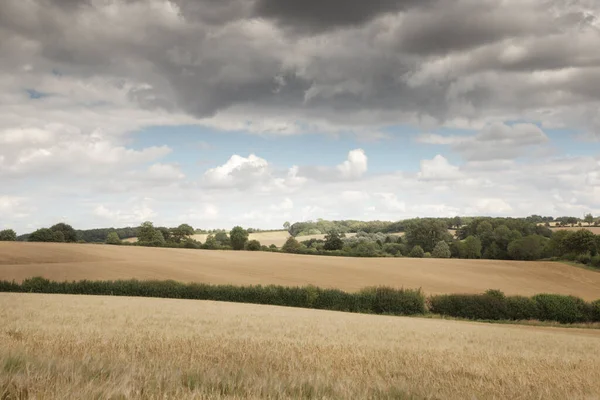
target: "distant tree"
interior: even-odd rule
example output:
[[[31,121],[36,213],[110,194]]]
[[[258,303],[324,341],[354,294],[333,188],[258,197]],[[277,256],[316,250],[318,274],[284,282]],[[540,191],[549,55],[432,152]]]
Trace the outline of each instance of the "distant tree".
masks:
[[[448,245],[446,241],[441,241],[437,243],[432,252],[432,256],[435,258],[449,258],[451,257],[451,253],[450,248]]]
[[[172,239],[174,242],[178,243],[187,238],[193,235],[195,231],[193,227],[187,224],[182,224],[177,227],[170,230]]]
[[[415,245],[412,249],[409,255],[410,257],[417,258],[423,258],[425,254],[425,252],[421,246],[419,245]]]
[[[326,250],[340,250],[342,249],[344,244],[342,239],[337,231],[333,230],[324,236],[325,242],[323,248]]]
[[[223,231],[219,231],[214,236],[216,241],[222,246],[231,246],[231,242],[230,238],[227,233]]]
[[[213,250],[218,249],[220,246],[219,242],[216,240],[214,235],[210,234],[207,237],[203,246],[203,248]]]
[[[54,232],[58,232],[58,231],[62,232],[62,239],[63,238],[62,242],[68,242],[73,243],[77,242],[77,233],[72,226],[65,223],[59,223],[50,227],[50,230]],[[61,235],[57,234],[56,238],[60,239]]]
[[[459,229],[462,225],[463,223],[461,217],[457,216],[455,216],[452,220],[452,225],[456,228],[454,229]]]
[[[594,235],[591,231],[584,229],[572,231],[567,234],[564,239],[564,243],[567,253],[571,253],[580,254],[590,252],[592,256],[598,252],[596,235]]]
[[[261,250],[261,243],[257,240],[249,240],[245,245],[245,249],[249,251],[257,251]]]
[[[28,240],[28,241],[33,242],[53,242],[54,240],[53,233],[50,229],[46,228],[42,228],[35,231],[29,235]]]
[[[451,241],[451,236],[447,230],[446,220],[426,218],[428,219],[422,219],[414,220],[406,224],[405,240],[409,246],[414,246],[419,245],[425,252],[431,252],[437,243],[442,240]]]
[[[385,243],[383,246],[383,251],[388,254],[390,254],[394,256],[401,256],[403,255],[404,245],[397,243]]]
[[[237,226],[232,229],[230,233],[230,237],[231,245],[234,250],[242,250],[248,240],[249,235],[247,231],[239,226]]]
[[[302,245],[292,236],[290,236],[287,240],[282,247],[282,251],[289,253],[295,253],[299,251],[302,247]]]
[[[594,218],[592,214],[590,213],[586,215],[585,214],[584,220],[588,225],[589,227],[594,222]]]
[[[107,236],[106,243],[106,244],[117,245],[121,244],[121,240],[117,232],[109,232]]]
[[[291,226],[290,222],[286,221],[285,223],[284,221],[283,227],[285,230],[289,232],[291,227]]]
[[[139,227],[138,232],[138,242],[142,243],[143,242],[151,242],[155,237],[155,233],[156,229],[154,227],[152,222],[148,221],[146,221]]]
[[[274,244],[270,244],[272,245],[269,245],[269,249],[274,250],[278,249],[276,248],[278,247]]]
[[[538,235],[530,235],[511,242],[508,247],[508,255],[515,260],[537,260],[542,258],[546,255],[548,243],[548,239]]]
[[[65,242],[65,237],[63,231],[57,230],[58,231],[53,231],[52,236],[52,241],[55,242],[60,243]]]
[[[171,229],[170,229],[166,227],[156,227],[155,229],[159,231],[162,235],[165,241],[168,242],[172,242],[173,240],[172,236]]]
[[[459,254],[461,258],[474,259],[481,257],[481,253],[482,247],[480,239],[474,236],[469,236],[460,244],[459,249]]]
[[[15,231],[11,229],[7,229],[0,231],[0,241],[16,241],[17,237],[17,235]]]

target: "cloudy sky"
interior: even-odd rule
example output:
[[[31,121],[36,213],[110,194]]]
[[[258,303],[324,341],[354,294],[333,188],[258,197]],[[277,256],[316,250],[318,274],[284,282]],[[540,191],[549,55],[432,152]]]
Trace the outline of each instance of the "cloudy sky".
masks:
[[[10,227],[22,233],[63,220],[78,228],[136,225],[148,219],[165,226],[186,222],[202,228],[241,226],[276,229],[285,221],[350,218],[395,220],[416,216],[495,215],[525,216],[533,213],[558,216],[600,212],[600,3],[596,0],[110,0],[1,0],[0,19],[0,229]]]

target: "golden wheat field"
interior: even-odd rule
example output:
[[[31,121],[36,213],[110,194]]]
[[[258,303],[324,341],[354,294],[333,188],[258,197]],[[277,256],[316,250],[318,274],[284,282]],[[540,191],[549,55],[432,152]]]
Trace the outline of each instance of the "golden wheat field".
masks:
[[[261,252],[198,250],[79,244],[0,242],[0,279],[19,281],[28,277],[41,276],[54,280],[149,279],[171,279],[186,282],[245,285],[256,284],[275,284],[287,286],[312,285],[355,291],[367,286],[380,285],[410,288],[422,288],[426,294],[449,293],[480,293],[488,289],[499,289],[508,294],[531,295],[544,292],[576,295],[588,300],[600,299],[600,273],[556,262],[526,262],[483,260],[391,258],[358,258],[315,256]]]
[[[258,232],[249,234],[249,240],[258,240],[263,245],[269,246],[274,245],[278,247],[282,247],[290,236],[287,231],[281,230],[283,231]],[[297,240],[302,241],[313,239],[319,239],[323,240],[325,238],[325,234],[319,234],[315,235],[298,236]],[[196,234],[191,236],[191,238],[204,243],[209,234]],[[137,242],[137,237],[125,239],[123,241],[132,243]],[[352,237],[356,235],[356,233],[347,233],[346,237]],[[391,234],[401,236],[403,233],[395,233]]]
[[[118,399],[201,398],[239,399],[253,398],[384,399],[598,399],[600,395],[600,330],[513,326],[414,318],[391,317],[267,306],[188,300],[2,293],[0,297],[0,398]]]

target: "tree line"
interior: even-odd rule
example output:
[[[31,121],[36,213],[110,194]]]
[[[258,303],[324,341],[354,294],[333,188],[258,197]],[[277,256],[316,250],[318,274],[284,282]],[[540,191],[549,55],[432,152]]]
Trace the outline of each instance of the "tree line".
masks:
[[[291,235],[280,249],[274,245],[266,246],[255,240],[249,240],[249,233],[255,231],[237,226],[230,231],[219,230],[209,234],[203,244],[191,236],[198,230],[186,223],[173,228],[156,227],[149,220],[138,227],[87,231],[95,242],[100,234],[106,234],[103,241],[107,244],[218,250],[276,251],[301,254],[362,257],[384,257],[447,258],[517,260],[561,259],[581,263],[600,269],[600,236],[588,230],[554,230],[546,225],[553,217],[533,216],[525,218],[458,217],[450,218],[415,218],[394,223],[395,233],[390,232],[390,225],[380,221],[320,221],[285,225],[290,232],[298,232],[297,236]],[[39,229],[27,236],[25,240],[45,242],[83,242],[81,232],[62,222],[47,228]],[[322,229],[330,228],[323,239],[302,240],[302,234],[311,223]],[[0,231],[0,240],[16,240],[16,233],[11,230]],[[137,243],[122,242],[127,237],[138,237]],[[571,222],[570,217],[561,217],[553,221]],[[360,227],[367,228],[350,235],[350,231]],[[594,220],[590,213],[585,219]]]

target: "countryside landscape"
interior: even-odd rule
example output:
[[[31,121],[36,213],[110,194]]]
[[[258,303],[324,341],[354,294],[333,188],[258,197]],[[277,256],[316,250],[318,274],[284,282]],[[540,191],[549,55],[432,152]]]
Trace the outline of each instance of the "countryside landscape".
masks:
[[[62,399],[119,400],[211,399],[220,400],[363,400],[600,400],[600,2],[596,0],[305,0],[0,0],[0,400]]]

